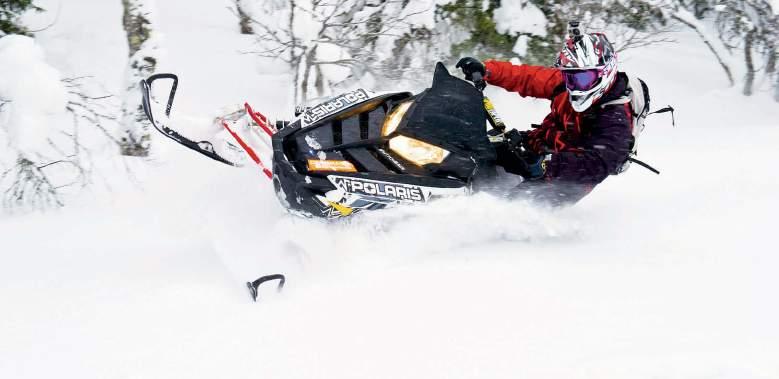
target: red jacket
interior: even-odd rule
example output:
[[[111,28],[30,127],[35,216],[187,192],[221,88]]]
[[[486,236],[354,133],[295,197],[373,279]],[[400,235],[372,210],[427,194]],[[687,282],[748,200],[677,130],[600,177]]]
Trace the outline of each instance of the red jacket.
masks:
[[[628,158],[632,142],[632,115],[628,104],[612,105],[603,107],[595,104],[586,111],[581,113],[575,112],[570,104],[561,73],[558,69],[546,67],[525,65],[514,65],[508,62],[489,61],[485,62],[487,71],[486,82],[520,94],[524,97],[542,98],[551,100],[551,111],[542,122],[541,127],[530,132],[529,146],[538,153],[552,152],[552,159],[547,165],[547,179],[593,185],[601,182],[610,174],[615,174]],[[618,76],[613,86],[599,102],[604,103],[624,95],[627,90],[627,79],[623,74]]]

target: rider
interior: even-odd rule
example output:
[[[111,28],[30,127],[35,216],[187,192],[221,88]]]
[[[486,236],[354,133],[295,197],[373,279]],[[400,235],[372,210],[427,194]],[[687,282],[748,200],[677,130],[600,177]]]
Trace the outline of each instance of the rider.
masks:
[[[521,156],[527,165],[523,171],[526,180],[520,185],[531,197],[556,204],[576,202],[585,196],[598,184],[611,174],[617,174],[628,158],[633,144],[632,129],[633,120],[630,105],[616,100],[625,97],[628,91],[628,77],[617,69],[617,57],[613,47],[604,34],[598,33],[585,34],[580,32],[578,23],[572,22],[569,33],[554,68],[528,65],[514,65],[508,62],[489,60],[484,63],[472,57],[463,58],[457,64],[469,80],[477,72],[483,75],[487,83],[527,96],[551,100],[551,111],[537,128],[528,132],[519,132],[522,147],[528,151]]]

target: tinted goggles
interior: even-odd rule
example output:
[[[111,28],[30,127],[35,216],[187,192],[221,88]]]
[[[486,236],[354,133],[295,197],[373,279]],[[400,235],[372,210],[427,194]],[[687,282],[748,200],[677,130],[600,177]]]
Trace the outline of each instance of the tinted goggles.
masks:
[[[562,72],[566,86],[569,90],[576,91],[588,91],[596,85],[599,79],[599,74],[597,69],[588,69],[586,70],[563,70]]]

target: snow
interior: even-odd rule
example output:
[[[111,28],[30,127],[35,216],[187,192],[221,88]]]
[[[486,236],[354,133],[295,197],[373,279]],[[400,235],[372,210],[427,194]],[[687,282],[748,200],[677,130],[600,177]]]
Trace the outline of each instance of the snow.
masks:
[[[541,10],[532,3],[528,1],[506,1],[501,3],[501,6],[494,11],[494,19],[496,23],[496,30],[502,33],[517,34],[527,34],[545,37],[547,33],[546,28],[546,18]]]
[[[50,125],[57,122],[57,117],[64,113],[66,104],[66,92],[60,80],[60,73],[46,62],[44,52],[32,38],[15,35],[0,38],[0,66],[5,74],[0,77],[0,99],[8,102],[0,116],[0,126],[4,127],[9,137],[7,144],[23,151],[35,151],[41,146],[45,146],[49,133]]]
[[[526,35],[522,35],[517,38],[515,45],[512,50],[515,53],[519,56],[524,56],[527,52],[528,45],[529,41],[529,37]]]
[[[128,48],[121,22],[122,16],[122,4],[118,1],[70,0],[36,0],[35,4],[47,10],[46,12],[30,12],[24,15],[25,23],[33,30],[40,30],[35,33],[35,38],[40,44],[44,45],[49,62],[67,78],[88,76],[102,84],[102,92],[118,95],[124,87],[123,78],[127,61]],[[89,41],[86,43],[75,43],[71,41]]]
[[[363,215],[341,224],[285,216],[266,179],[251,169],[223,167],[155,135],[156,159],[137,175],[142,187],[115,188],[108,198],[88,196],[57,212],[0,217],[0,296],[3,306],[0,327],[0,378],[131,378],[298,377],[389,378],[406,377],[669,378],[763,379],[779,377],[779,305],[775,300],[777,256],[773,248],[779,172],[775,169],[774,143],[779,137],[779,107],[767,96],[742,97],[725,79],[696,36],[683,34],[679,43],[623,53],[621,66],[648,81],[655,109],[670,103],[678,110],[676,129],[665,114],[649,118],[638,156],[661,169],[658,177],[638,167],[608,180],[576,207],[554,211],[482,196]],[[253,41],[240,35],[228,1],[192,2],[167,0],[157,2],[162,71],[175,71],[182,79],[174,114],[207,126],[220,106],[248,100],[258,109],[286,118],[292,110],[287,74],[277,64],[244,54]],[[487,91],[505,121],[520,128],[543,118],[549,102],[524,99],[496,88]],[[288,275],[287,289],[280,295],[263,290],[260,303],[251,303],[243,282],[278,271]],[[76,37],[46,41],[46,51],[85,45]],[[67,12],[65,1],[60,23],[78,24],[68,17],[95,17]],[[102,65],[104,46],[94,45],[95,68]]]

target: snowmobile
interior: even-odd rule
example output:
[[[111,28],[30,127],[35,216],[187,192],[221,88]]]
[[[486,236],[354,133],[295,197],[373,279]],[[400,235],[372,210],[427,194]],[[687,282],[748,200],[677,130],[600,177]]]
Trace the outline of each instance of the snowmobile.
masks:
[[[520,134],[515,130],[507,131],[488,98],[483,95],[483,78],[476,75],[471,83],[451,75],[442,63],[437,63],[431,87],[419,93],[403,92],[374,93],[363,88],[344,93],[316,105],[296,108],[294,120],[274,122],[247,103],[242,110],[217,119],[226,137],[214,142],[193,140],[164,124],[153,113],[153,84],[166,80],[171,81],[166,103],[156,103],[164,106],[164,115],[169,119],[178,84],[178,76],[171,74],[156,74],[141,82],[143,110],[154,128],[178,143],[221,163],[234,166],[251,164],[271,180],[279,200],[290,212],[306,216],[338,218],[400,204],[424,203],[440,197],[464,195],[489,187],[500,171],[523,176],[523,152]]]

